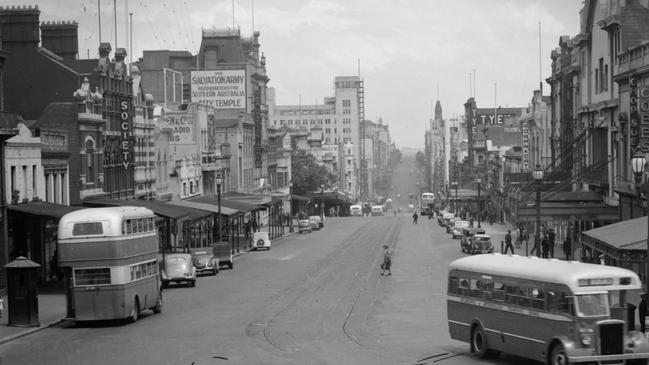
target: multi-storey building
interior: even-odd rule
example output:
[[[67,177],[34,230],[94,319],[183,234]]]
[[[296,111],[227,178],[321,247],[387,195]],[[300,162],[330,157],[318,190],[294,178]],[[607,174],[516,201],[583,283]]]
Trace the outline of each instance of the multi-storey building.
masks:
[[[345,77],[336,77],[334,82],[335,88],[334,97],[325,97],[323,104],[278,105],[273,96],[269,98],[269,114],[270,126],[277,128],[285,127],[291,130],[304,130],[311,134],[317,129],[322,141],[321,146],[333,145],[342,147],[343,151],[347,152],[350,147],[352,155],[345,154],[323,156],[326,161],[337,161],[336,165],[340,168],[338,172],[341,177],[340,188],[352,194],[356,197],[361,196],[361,175],[360,160],[361,152],[366,152],[365,148],[361,148],[360,134],[365,125],[359,123],[364,103],[364,91],[363,82],[358,76],[347,76]],[[328,152],[341,148],[327,147]],[[367,176],[369,169],[369,164],[364,172]],[[369,185],[366,185],[365,189],[369,189]]]
[[[238,29],[207,29],[202,31],[201,47],[195,56],[188,52],[166,50],[144,51],[141,65],[143,82],[156,100],[161,100],[168,110],[177,109],[180,104],[191,102],[205,104],[212,108],[213,117],[217,124],[230,125],[235,118],[241,126],[241,141],[232,149],[233,157],[226,173],[233,180],[229,186],[235,191],[253,193],[287,187],[270,186],[269,183],[279,181],[276,176],[269,177],[270,173],[276,174],[278,170],[276,163],[271,166],[267,158],[268,148],[268,108],[266,102],[266,86],[269,79],[266,75],[265,57],[260,53],[259,32],[254,32],[251,38],[242,37]],[[216,142],[224,143],[226,133],[222,131],[216,135]],[[204,170],[205,180],[214,174],[209,170]],[[278,173],[286,173],[285,168],[280,168]]]

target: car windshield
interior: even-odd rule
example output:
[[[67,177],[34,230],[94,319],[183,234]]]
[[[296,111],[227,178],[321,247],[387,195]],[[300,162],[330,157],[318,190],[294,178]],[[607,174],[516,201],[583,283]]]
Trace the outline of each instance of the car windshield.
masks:
[[[576,299],[577,311],[578,316],[583,317],[608,316],[609,312],[608,297],[606,293],[595,293],[593,294],[584,294],[575,296]]]
[[[186,262],[186,259],[184,257],[176,256],[174,257],[169,257],[167,258],[167,262],[172,263],[182,263]]]

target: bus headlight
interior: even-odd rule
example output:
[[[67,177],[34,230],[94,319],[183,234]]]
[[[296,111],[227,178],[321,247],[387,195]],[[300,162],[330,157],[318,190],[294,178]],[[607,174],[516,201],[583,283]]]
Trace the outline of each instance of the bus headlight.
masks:
[[[589,347],[592,345],[593,341],[592,335],[593,331],[592,329],[580,329],[579,332],[579,337],[580,343],[584,346]]]
[[[581,344],[588,347],[592,345],[592,336],[588,333],[583,333],[579,335]]]

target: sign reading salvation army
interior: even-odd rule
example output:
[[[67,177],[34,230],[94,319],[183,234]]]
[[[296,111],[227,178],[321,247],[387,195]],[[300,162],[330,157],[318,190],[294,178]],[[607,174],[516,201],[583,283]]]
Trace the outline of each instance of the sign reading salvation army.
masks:
[[[204,71],[191,71],[191,101],[197,103],[209,105],[217,109],[245,109],[247,100],[246,93],[246,74],[245,70],[208,70]]]

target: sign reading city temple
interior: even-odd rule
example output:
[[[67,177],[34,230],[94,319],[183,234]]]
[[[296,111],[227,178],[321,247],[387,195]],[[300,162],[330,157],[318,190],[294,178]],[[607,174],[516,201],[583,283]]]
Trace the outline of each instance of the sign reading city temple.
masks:
[[[197,103],[209,105],[217,109],[245,109],[247,100],[246,93],[246,71],[242,69],[240,70],[217,70],[195,71],[191,71],[191,101]]]

